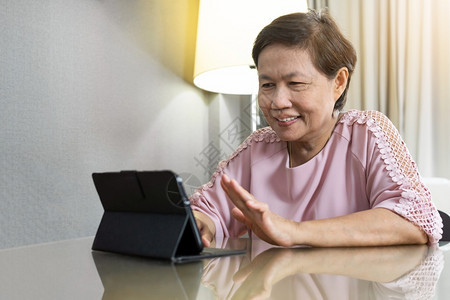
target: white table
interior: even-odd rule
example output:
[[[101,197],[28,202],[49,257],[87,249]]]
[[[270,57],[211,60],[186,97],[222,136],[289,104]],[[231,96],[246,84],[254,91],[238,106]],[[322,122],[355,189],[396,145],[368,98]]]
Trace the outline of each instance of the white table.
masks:
[[[310,249],[306,248],[296,249],[274,248],[260,241],[240,240],[231,240],[231,246],[248,247],[247,255],[221,258],[195,263],[177,265],[156,260],[91,251],[92,237],[0,250],[0,299],[186,299],[247,298],[252,294],[263,293],[271,299],[288,299],[292,298],[313,299],[319,298],[338,299],[366,299],[370,296],[374,299],[386,299],[389,295],[399,297],[404,294],[430,296],[434,299],[450,299],[450,267],[444,263],[450,260],[450,251],[446,251],[446,245],[434,250],[424,246],[373,248]]]

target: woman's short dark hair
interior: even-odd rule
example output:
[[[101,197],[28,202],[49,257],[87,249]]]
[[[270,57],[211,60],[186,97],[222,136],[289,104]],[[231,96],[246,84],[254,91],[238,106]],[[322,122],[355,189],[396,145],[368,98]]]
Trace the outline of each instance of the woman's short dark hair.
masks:
[[[349,73],[347,85],[344,91],[336,103],[334,109],[340,111],[344,107],[351,76],[354,70],[357,59],[356,52],[352,45],[343,35],[332,17],[325,11],[318,12],[311,10],[306,13],[295,13],[282,16],[276,19],[262,30],[257,37],[254,44],[252,56],[257,68],[260,52],[266,47],[273,44],[280,44],[291,47],[297,47],[301,49],[305,49],[309,54],[315,67],[326,76],[331,79],[335,77],[339,69],[346,67]]]

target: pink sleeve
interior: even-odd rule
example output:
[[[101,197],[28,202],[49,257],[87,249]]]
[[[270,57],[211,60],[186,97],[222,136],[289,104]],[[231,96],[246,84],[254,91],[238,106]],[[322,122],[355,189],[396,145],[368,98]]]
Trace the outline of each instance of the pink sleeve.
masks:
[[[193,209],[204,213],[212,219],[216,228],[216,240],[220,241],[225,237],[237,237],[248,231],[242,223],[235,220],[231,213],[231,211],[235,206],[228,198],[221,186],[220,181],[223,174],[227,174],[230,178],[235,179],[243,187],[247,190],[250,190],[250,165],[251,147],[252,135],[226,160],[220,162],[210,181],[206,184],[200,187],[190,198],[191,205]]]
[[[431,193],[422,182],[417,167],[400,135],[395,127],[389,119],[380,112],[371,111],[366,114],[367,119],[367,125],[372,135],[371,143],[372,143],[373,154],[368,156],[367,175],[367,190],[372,208],[379,207],[387,208],[391,210],[420,227],[428,236],[430,244],[437,243],[442,236],[442,221],[438,212],[431,200]]]

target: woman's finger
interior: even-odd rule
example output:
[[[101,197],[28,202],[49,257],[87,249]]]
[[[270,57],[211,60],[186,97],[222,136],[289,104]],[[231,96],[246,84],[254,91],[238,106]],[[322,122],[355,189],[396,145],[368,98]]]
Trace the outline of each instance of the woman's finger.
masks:
[[[249,225],[249,223],[247,219],[240,209],[238,208],[233,208],[232,210],[232,214],[235,219],[247,226]]]
[[[230,179],[225,173],[222,177],[221,181],[221,185],[224,190],[232,202],[242,211],[242,210],[246,210],[245,200],[236,190],[239,186],[235,181]]]

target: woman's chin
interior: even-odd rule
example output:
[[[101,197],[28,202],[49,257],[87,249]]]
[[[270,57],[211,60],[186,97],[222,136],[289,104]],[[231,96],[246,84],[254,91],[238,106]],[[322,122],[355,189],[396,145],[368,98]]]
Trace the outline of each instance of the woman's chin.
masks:
[[[298,137],[292,133],[287,132],[283,130],[278,130],[274,129],[279,139],[286,142],[290,142],[298,140]],[[273,127],[272,128],[273,130]]]

